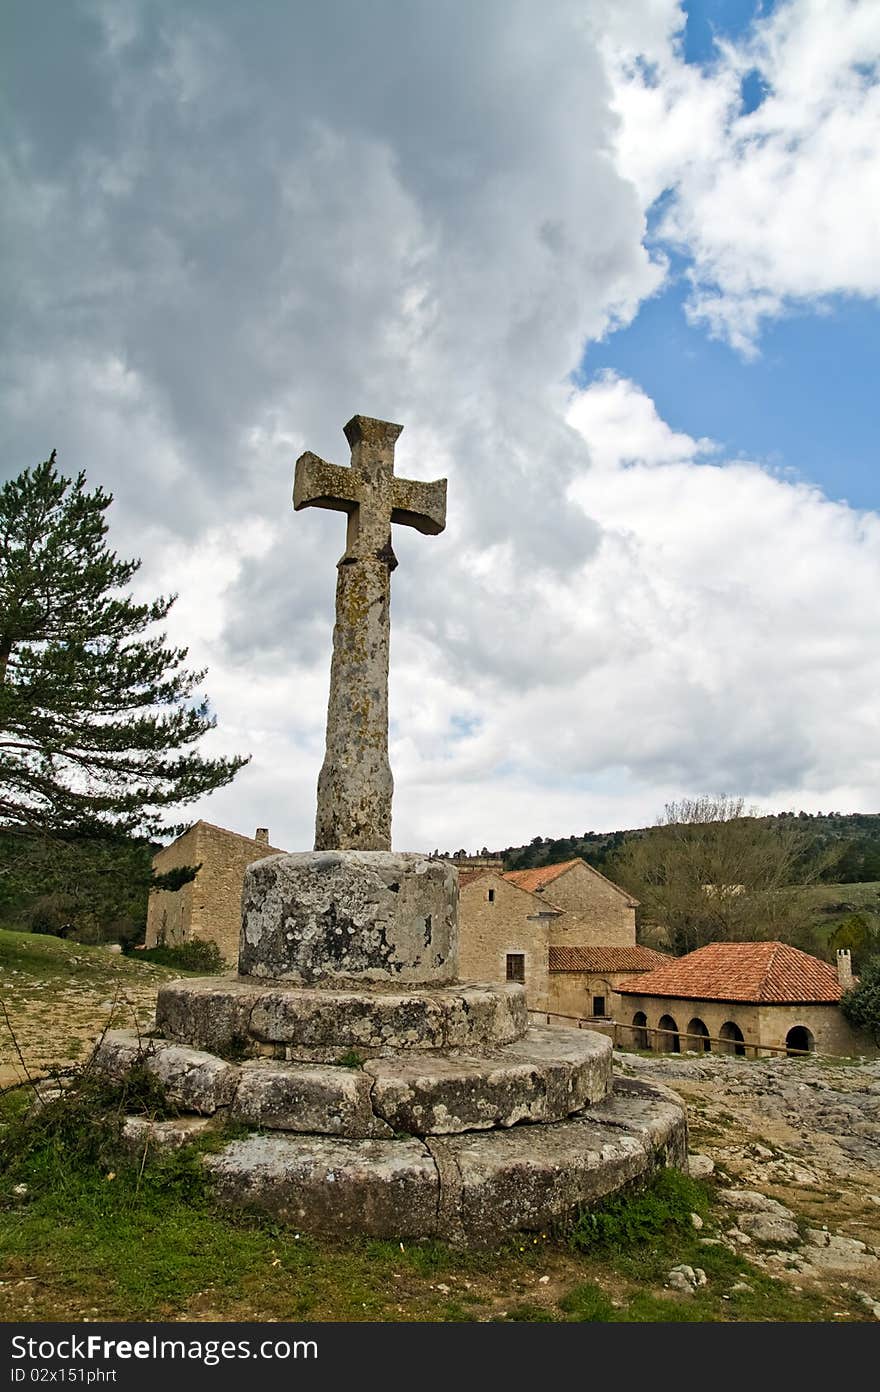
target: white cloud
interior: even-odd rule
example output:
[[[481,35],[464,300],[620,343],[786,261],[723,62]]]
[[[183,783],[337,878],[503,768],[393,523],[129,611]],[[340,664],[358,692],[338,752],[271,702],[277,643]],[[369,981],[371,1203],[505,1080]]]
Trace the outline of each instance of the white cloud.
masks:
[[[50,34],[24,3],[7,159],[0,173],[9,249],[2,318],[6,339],[1,390],[5,469],[12,475],[58,446],[62,467],[113,488],[112,536],[120,551],[144,556],[143,586],[181,592],[171,631],[210,672],[206,685],[220,719],[210,746],[255,754],[249,769],[195,811],[244,831],[263,824],[290,850],[310,844],[326,707],[335,569],[344,534],[337,514],[291,511],[292,462],[304,447],[345,463],[342,424],[356,410],[405,422],[397,469],[414,477],[450,476],[448,531],[434,539],[397,529],[391,689],[396,845],[482,845],[649,820],[669,798],[717,788],[798,805],[872,805],[877,795],[876,640],[867,603],[877,586],[877,522],[745,463],[722,466],[714,446],[666,423],[639,386],[608,374],[572,396],[568,383],[586,344],[631,318],[665,275],[643,245],[646,206],[674,182],[676,226],[697,256],[698,292],[721,295],[732,333],[745,337],[756,307],[803,293],[805,270],[779,280],[781,229],[749,282],[702,203],[737,179],[759,178],[751,217],[769,219],[761,173],[734,112],[740,57],[728,53],[712,76],[685,69],[675,45],[683,14],[673,0],[558,1],[537,22],[531,2],[489,0],[451,12],[431,3],[257,7],[106,2],[61,7]],[[816,139],[829,121],[793,93],[774,118],[781,133],[802,120]],[[782,30],[762,61],[779,80],[801,62]],[[852,120],[862,121],[868,98],[852,87]],[[638,51],[654,65],[653,85],[639,76]],[[785,141],[774,126],[762,144],[780,153]]]
[[[691,317],[748,354],[755,351],[763,322],[795,306],[842,293],[874,298],[880,294],[880,88],[880,10],[873,0],[794,0],[777,6],[740,41],[720,43],[716,62],[704,70],[684,63],[676,39],[672,6],[666,7],[671,29],[642,43],[634,26],[605,40],[615,77],[616,104],[623,120],[618,139],[620,167],[634,179],[646,208],[667,189],[674,193],[659,221],[658,235],[693,259]],[[763,83],[763,100],[747,114],[741,100],[742,79]]]

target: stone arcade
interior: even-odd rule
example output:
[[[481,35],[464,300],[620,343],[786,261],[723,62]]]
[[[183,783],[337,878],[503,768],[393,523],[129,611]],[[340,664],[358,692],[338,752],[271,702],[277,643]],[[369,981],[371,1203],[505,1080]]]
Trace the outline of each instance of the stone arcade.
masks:
[[[171,982],[159,991],[155,1030],[145,1039],[123,1030],[106,1035],[97,1052],[98,1064],[119,1075],[140,1058],[189,1118],[160,1124],[130,1119],[128,1133],[141,1144],[180,1140],[224,1117],[251,1129],[207,1158],[221,1201],[255,1205],[310,1232],[361,1233],[390,1238],[436,1236],[458,1243],[494,1242],[517,1229],[536,1229],[686,1154],[686,1126],[681,1102],[657,1085],[611,1079],[611,1042],[595,1032],[529,1028],[522,985],[458,982],[458,870],[447,861],[390,851],[392,777],[387,759],[389,615],[392,522],[438,534],[445,525],[445,482],[417,483],[394,477],[393,453],[399,425],[356,415],[344,429],[353,453],[350,469],[304,454],[297,462],[293,504],[334,508],[348,513],[347,545],[339,566],[325,764],[320,775],[315,852],[268,856],[245,873],[238,975]]]

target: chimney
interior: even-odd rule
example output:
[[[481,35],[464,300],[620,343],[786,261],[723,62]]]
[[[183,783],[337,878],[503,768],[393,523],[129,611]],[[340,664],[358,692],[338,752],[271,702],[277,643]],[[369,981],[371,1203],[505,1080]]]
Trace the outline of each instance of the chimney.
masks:
[[[849,949],[839,949],[836,953],[836,962],[838,979],[839,983],[844,990],[850,989],[853,984],[853,977],[851,961],[851,953]]]
[[[256,842],[263,844],[269,844],[269,835],[268,828],[262,827],[257,827],[254,838]]]

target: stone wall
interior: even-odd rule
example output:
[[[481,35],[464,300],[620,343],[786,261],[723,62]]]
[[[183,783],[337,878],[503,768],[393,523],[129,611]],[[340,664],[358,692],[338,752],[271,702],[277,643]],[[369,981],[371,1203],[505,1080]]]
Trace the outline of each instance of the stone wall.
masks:
[[[556,915],[548,918],[549,906],[543,906],[538,896],[520,890],[498,874],[489,873],[462,885],[460,896],[459,971],[462,980],[501,982],[506,979],[507,954],[524,954],[526,996],[529,1009],[548,1010],[548,933]]]
[[[631,1025],[635,1012],[645,1012],[648,1028],[660,1028],[660,1018],[670,1016],[683,1036],[693,1019],[703,1020],[710,1036],[718,1038],[724,1025],[729,1022],[738,1025],[746,1043],[761,1040],[759,1006],[750,1003],[708,1001],[627,994],[622,996],[618,1024]],[[619,1030],[619,1038],[622,1048],[643,1047],[629,1030]],[[662,1043],[660,1037],[649,1037],[649,1047],[659,1052],[672,1051],[670,1042]],[[698,1049],[697,1040],[680,1040],[682,1051]],[[711,1049],[715,1052],[727,1052],[722,1045],[713,1042]]]
[[[190,940],[214,940],[230,966],[237,964],[241,914],[241,897],[244,872],[248,865],[267,856],[284,853],[278,848],[201,821],[175,842],[158,853],[153,862],[154,868],[161,873],[183,865],[202,865],[195,879],[177,891],[153,891],[149,898],[146,943],[149,948],[162,941],[172,946]]]
[[[551,942],[556,945],[611,946],[627,946],[636,944],[635,909],[619,889],[584,863],[578,863],[548,884],[542,895],[553,905],[564,911],[564,917],[557,920],[552,931]]]
[[[628,1002],[629,998],[621,997],[616,989],[619,982],[632,977],[632,971],[599,973],[571,971],[549,973],[548,1010],[561,1015],[588,1018],[593,1015],[593,1001],[596,996],[604,996],[606,1005],[605,1014],[616,1020],[629,1017],[625,1012],[629,1009]]]
[[[853,1029],[836,1004],[816,1004],[807,1006],[789,1005],[764,1006],[760,1010],[762,1043],[784,1047],[788,1031],[796,1026],[805,1026],[814,1037],[816,1052],[840,1056],[855,1056],[873,1052],[870,1043],[862,1033]]]
[[[160,945],[175,946],[187,941],[192,915],[194,881],[190,881],[176,891],[154,890],[149,893],[145,944],[148,949]],[[183,835],[155,855],[152,862],[155,873],[166,873],[171,870],[200,863],[197,847],[198,829],[197,823]]]
[[[858,1055],[870,1051],[866,1039],[851,1028],[836,1004],[786,1005],[762,1005],[734,1002],[703,1001],[627,994],[622,996],[616,1018],[619,1024],[631,1025],[636,1011],[645,1012],[648,1027],[658,1028],[661,1016],[671,1016],[682,1033],[686,1032],[693,1018],[702,1019],[710,1036],[719,1037],[724,1023],[731,1022],[739,1026],[746,1043],[785,1048],[787,1032],[795,1026],[804,1026],[811,1032],[816,1052],[840,1056]],[[618,1030],[618,1039],[622,1048],[642,1047],[631,1030]],[[649,1047],[661,1053],[669,1048],[659,1037],[649,1037]],[[698,1049],[698,1041],[681,1039],[681,1051]],[[712,1042],[711,1052],[726,1052],[724,1045]],[[754,1057],[754,1050],[747,1049],[748,1057]]]

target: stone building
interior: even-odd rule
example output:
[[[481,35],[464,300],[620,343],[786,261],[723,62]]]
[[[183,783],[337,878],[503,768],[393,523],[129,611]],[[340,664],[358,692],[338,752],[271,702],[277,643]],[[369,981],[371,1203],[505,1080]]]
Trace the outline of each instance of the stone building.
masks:
[[[191,940],[214,940],[228,963],[235,963],[238,954],[241,917],[241,894],[246,866],[267,856],[284,853],[281,849],[270,845],[267,828],[258,828],[252,839],[199,819],[188,831],[157,853],[153,860],[154,872],[163,874],[185,866],[200,866],[195,877],[176,890],[153,890],[149,895],[145,946],[178,945]]]
[[[559,1017],[588,1018],[594,1021],[619,1019],[622,1005],[618,987],[621,982],[630,982],[636,974],[649,973],[669,962],[669,955],[642,945],[610,946],[576,946],[550,945],[548,954],[551,1012]]]
[[[559,864],[512,872],[467,868],[461,870],[460,959],[462,978],[476,980],[512,980],[524,982],[530,1011],[587,1018],[598,1014],[604,1018],[614,1010],[617,979],[651,969],[666,959],[659,953],[635,945],[635,899],[579,858]],[[590,951],[602,948],[604,956],[589,956]]]
[[[864,1053],[869,1048],[866,1039],[851,1027],[838,1007],[841,994],[852,982],[849,951],[837,953],[837,968],[783,942],[713,943],[663,965],[645,975],[618,983],[621,1005],[617,1038],[624,1047],[651,1048],[672,1053],[690,1049],[754,1055],[773,1047],[794,1052],[811,1051],[844,1056]]]

